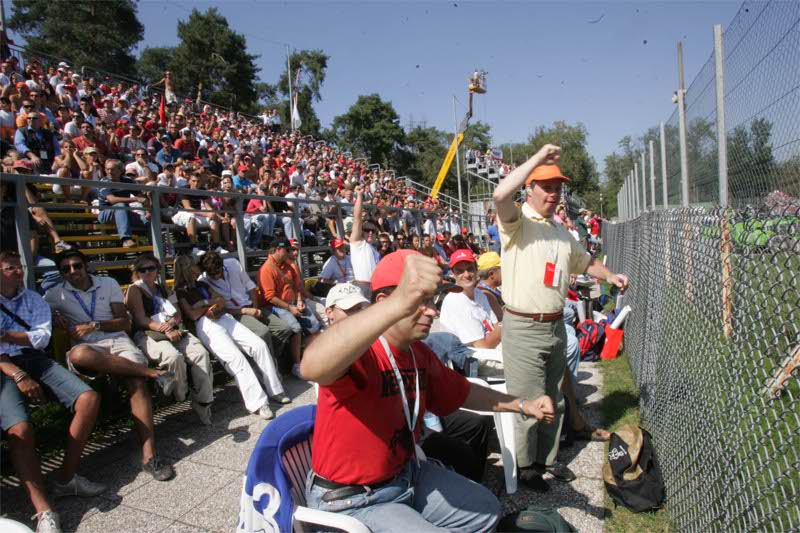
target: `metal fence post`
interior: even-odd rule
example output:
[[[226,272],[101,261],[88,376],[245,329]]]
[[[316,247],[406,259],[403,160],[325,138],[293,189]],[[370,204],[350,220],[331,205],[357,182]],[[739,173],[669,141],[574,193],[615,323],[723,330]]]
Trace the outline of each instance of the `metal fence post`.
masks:
[[[682,207],[689,207],[689,182],[687,136],[686,125],[685,102],[685,92],[683,80],[683,70],[682,43],[678,43],[679,88],[677,93],[679,118],[679,142],[680,154],[681,176],[681,185]]]
[[[21,263],[25,273],[25,287],[31,290],[35,290],[35,271],[36,267],[30,243],[30,230],[27,198],[25,193],[26,187],[26,182],[22,181],[18,176],[10,175],[5,175],[6,179],[11,178],[15,186],[16,198],[16,233]]]
[[[718,149],[719,193],[719,204],[724,207],[728,205],[728,171],[727,148],[725,102],[724,69],[723,33],[721,25],[714,25],[715,62],[716,94],[716,114]]]
[[[642,212],[646,212],[648,210],[647,205],[647,180],[646,163],[646,159],[645,148],[642,152],[641,157],[641,171],[642,193]]]
[[[668,185],[666,155],[666,148],[665,127],[664,122],[660,122],[660,147],[661,161],[662,183],[663,204],[665,209],[669,209],[668,198]]]
[[[637,217],[641,212],[641,200],[638,175],[639,176],[638,162],[634,163],[633,178],[633,186],[635,193],[635,213]]]
[[[339,233],[339,237],[343,239],[346,237],[342,214],[342,208],[337,205],[336,210],[336,226]]]
[[[235,211],[234,215],[235,219],[237,252],[239,261],[243,269],[247,272],[247,265],[246,261],[247,257],[246,252],[246,234],[244,224],[243,211],[244,213],[242,197],[237,197],[235,201]]]
[[[153,253],[160,265],[160,280],[166,280],[166,268],[164,262],[165,257],[163,241],[161,215],[160,196],[160,190],[154,189],[151,195],[151,217],[150,221],[151,231],[151,237],[153,249]]]
[[[655,211],[657,206],[656,204],[655,181],[655,168],[654,143],[652,139],[649,142],[650,176],[651,204],[652,211]]]

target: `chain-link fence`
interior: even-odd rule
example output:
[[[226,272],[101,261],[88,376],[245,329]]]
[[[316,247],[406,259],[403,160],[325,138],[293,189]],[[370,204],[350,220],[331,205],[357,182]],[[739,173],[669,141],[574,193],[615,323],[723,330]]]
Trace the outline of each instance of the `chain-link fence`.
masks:
[[[604,245],[610,269],[630,275],[631,285],[624,302],[634,310],[626,326],[625,346],[640,393],[643,424],[653,433],[665,480],[670,514],[678,529],[697,531],[800,531],[800,219],[800,2],[746,2],[724,32],[715,32],[715,50],[683,94],[676,93],[676,109],[666,122],[648,130],[642,138],[646,158],[638,162],[638,181],[633,168],[620,194],[622,222],[604,225]],[[685,110],[682,133],[681,100]]]

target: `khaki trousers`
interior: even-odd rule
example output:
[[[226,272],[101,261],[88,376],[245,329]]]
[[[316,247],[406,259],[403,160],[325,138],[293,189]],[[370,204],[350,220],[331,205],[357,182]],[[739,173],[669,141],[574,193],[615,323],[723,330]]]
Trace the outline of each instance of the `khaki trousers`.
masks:
[[[556,405],[557,416],[554,424],[542,424],[532,417],[527,420],[517,417],[515,427],[516,454],[519,466],[524,468],[534,464],[553,465],[557,454],[564,411],[564,401],[560,390],[566,366],[566,332],[563,320],[551,322],[540,322],[506,313],[503,321],[502,344],[507,390],[509,394],[526,399],[534,399],[544,394],[550,396]]]
[[[174,396],[177,401],[183,401],[189,391],[187,369],[191,371],[194,388],[191,395],[192,399],[201,403],[209,403],[213,401],[213,383],[212,370],[209,352],[198,338],[189,333],[185,333],[175,344],[167,340],[155,341],[139,330],[134,338],[137,345],[146,355],[149,359],[157,364],[160,369],[171,371],[175,374],[176,384]]]

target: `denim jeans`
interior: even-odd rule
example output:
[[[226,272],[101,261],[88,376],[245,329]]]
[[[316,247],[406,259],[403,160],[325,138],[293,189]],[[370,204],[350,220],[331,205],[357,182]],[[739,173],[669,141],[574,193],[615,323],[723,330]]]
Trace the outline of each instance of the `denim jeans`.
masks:
[[[485,487],[431,461],[416,462],[411,460],[400,474],[390,483],[377,489],[343,499],[326,502],[321,499],[329,490],[312,484],[314,473],[310,470],[306,483],[307,506],[325,511],[343,513],[361,521],[374,533],[387,532],[408,532],[447,531],[467,533],[492,531],[499,519],[501,508],[498,499]]]
[[[247,245],[253,247],[257,247],[266,236],[272,236],[274,232],[275,221],[277,217],[273,214],[259,214],[255,215],[244,215],[244,224],[247,237]]]
[[[146,218],[131,211],[120,209],[102,209],[98,215],[99,222],[103,224],[108,224],[113,220],[117,228],[118,234],[121,240],[130,239],[132,235],[131,226],[135,226],[139,228],[145,228],[149,226],[149,222]]]
[[[302,312],[300,317],[295,317],[290,311],[273,305],[272,314],[273,314],[287,323],[294,333],[304,332],[306,334],[314,334],[320,332],[321,325],[308,306]]]

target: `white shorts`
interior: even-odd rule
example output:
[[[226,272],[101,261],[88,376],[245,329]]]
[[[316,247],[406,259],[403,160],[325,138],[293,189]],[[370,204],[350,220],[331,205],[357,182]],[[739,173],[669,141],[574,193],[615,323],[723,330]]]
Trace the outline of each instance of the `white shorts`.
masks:
[[[196,222],[197,226],[202,228],[206,228],[210,227],[211,220],[208,217],[194,213],[185,211],[180,211],[172,217],[173,223],[185,229],[193,218]]]

